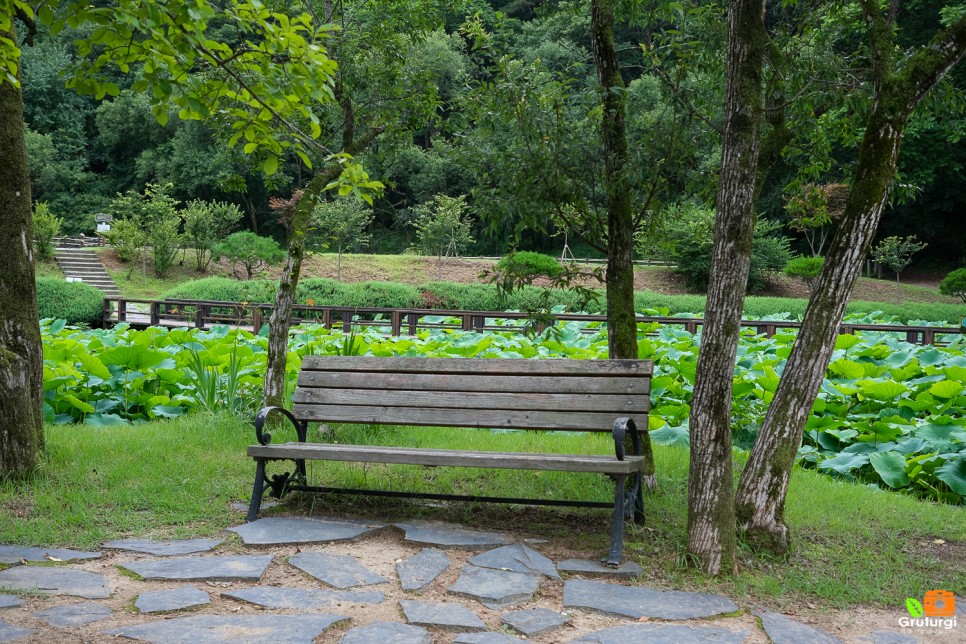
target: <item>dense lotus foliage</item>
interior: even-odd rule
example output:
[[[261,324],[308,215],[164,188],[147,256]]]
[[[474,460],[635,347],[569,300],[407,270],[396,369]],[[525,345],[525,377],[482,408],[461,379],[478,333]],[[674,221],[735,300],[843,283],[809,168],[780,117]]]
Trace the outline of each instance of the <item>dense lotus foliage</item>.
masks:
[[[939,501],[966,503],[966,337],[957,336],[945,347],[918,346],[905,342],[900,334],[868,333],[840,336],[799,452],[799,463],[829,474],[864,481],[884,489],[907,490]],[[139,332],[123,325],[107,330],[78,330],[57,322],[43,322],[45,411],[48,422],[105,425],[135,424],[198,410],[230,409],[242,414],[254,413],[260,399],[267,344],[265,336],[219,326],[208,331],[151,329]],[[593,325],[569,323],[534,337],[515,332],[478,333],[436,329],[411,337],[386,337],[375,327],[360,328],[349,335],[312,325],[297,327],[292,332],[288,362],[289,387],[293,388],[302,356],[314,354],[363,354],[392,356],[596,359],[607,357],[606,333]],[[640,357],[655,360],[650,429],[656,443],[688,445],[688,413],[697,361],[697,337],[677,326],[641,325]],[[773,394],[796,335],[789,330],[768,338],[747,331],[740,342],[734,386],[733,429],[737,446],[750,447]]]

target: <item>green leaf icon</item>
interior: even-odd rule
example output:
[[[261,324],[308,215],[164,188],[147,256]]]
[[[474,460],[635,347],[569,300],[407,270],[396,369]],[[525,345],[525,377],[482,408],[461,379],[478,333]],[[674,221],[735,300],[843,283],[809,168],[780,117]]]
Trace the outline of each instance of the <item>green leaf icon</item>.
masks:
[[[918,618],[923,616],[924,612],[923,606],[917,599],[911,598],[906,598],[906,606],[908,611],[913,618]]]

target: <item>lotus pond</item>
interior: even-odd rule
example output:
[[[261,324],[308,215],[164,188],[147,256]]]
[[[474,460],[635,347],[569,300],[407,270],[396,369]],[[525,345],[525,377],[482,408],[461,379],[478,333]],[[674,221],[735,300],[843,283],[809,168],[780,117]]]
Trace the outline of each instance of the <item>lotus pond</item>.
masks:
[[[804,466],[887,489],[901,490],[948,503],[966,504],[966,338],[961,336],[946,347],[915,346],[890,333],[862,333],[838,336],[835,352],[806,430],[798,461]],[[107,330],[83,330],[66,327],[61,320],[43,322],[45,413],[48,421],[56,424],[131,425],[199,410],[232,410],[242,414],[252,414],[260,401],[268,337],[220,326],[206,331],[151,328],[139,332],[123,325]],[[303,356],[315,354],[362,354],[390,356],[596,359],[607,357],[606,332],[589,324],[567,323],[533,338],[516,332],[425,331],[414,337],[385,337],[378,328],[367,327],[348,334],[312,325],[296,327],[292,332],[287,370],[292,389]],[[651,438],[659,443],[688,445],[688,416],[700,338],[675,326],[641,325],[640,357],[655,360],[650,421]],[[749,448],[776,388],[796,334],[788,330],[769,338],[747,331],[741,338],[735,375],[732,425],[737,446]],[[868,323],[884,321],[868,317],[851,321]]]

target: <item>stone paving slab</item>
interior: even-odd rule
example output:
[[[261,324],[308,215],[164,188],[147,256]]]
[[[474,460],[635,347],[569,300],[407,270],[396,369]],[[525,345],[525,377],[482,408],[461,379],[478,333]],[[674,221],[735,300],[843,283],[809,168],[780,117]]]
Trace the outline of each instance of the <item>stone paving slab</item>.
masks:
[[[34,632],[30,630],[18,627],[0,620],[0,642],[9,642],[29,636]]]
[[[748,635],[747,631],[742,630],[738,631],[722,627],[694,627],[685,625],[665,624],[631,624],[602,630],[587,634],[576,640],[572,640],[572,644],[627,644],[641,642],[649,644],[742,644]]]
[[[542,608],[514,611],[504,614],[501,621],[528,637],[563,626],[567,621],[566,617],[554,611]]]
[[[21,606],[23,604],[23,600],[19,596],[4,594],[0,594],[0,609],[5,608],[13,608]]]
[[[531,575],[507,571],[499,571],[468,565],[463,567],[457,582],[448,589],[449,592],[470,596],[478,600],[486,606],[495,609],[504,608],[530,599],[539,586],[539,580]]]
[[[37,562],[60,561],[83,560],[100,558],[103,554],[99,552],[88,552],[65,549],[9,545],[0,545],[0,564],[16,564],[25,561]]]
[[[469,609],[459,604],[451,603],[427,602],[412,600],[400,600],[400,605],[407,620],[410,624],[426,626],[437,626],[463,630],[486,630],[486,626],[478,616]]]
[[[81,602],[81,603],[57,606],[34,612],[33,616],[42,619],[52,626],[66,628],[80,626],[102,620],[111,616],[112,612],[109,607],[93,602]]]
[[[780,613],[765,611],[755,611],[754,615],[759,618],[766,633],[774,644],[842,644],[842,641],[823,630],[798,622]]]
[[[332,608],[345,604],[376,604],[384,601],[385,596],[382,592],[368,591],[339,591],[261,586],[222,593],[226,597],[255,604],[266,608],[285,609],[295,609],[309,611]]]
[[[409,541],[434,545],[441,547],[486,548],[498,546],[509,545],[509,540],[501,534],[466,529],[456,525],[435,522],[421,521],[413,521],[411,522],[393,524],[398,528],[405,530],[405,539]]]
[[[373,572],[364,566],[351,556],[312,552],[298,554],[290,558],[288,563],[331,586],[341,589],[384,583],[390,581],[384,577]]]
[[[111,592],[107,585],[107,580],[103,575],[64,567],[34,566],[24,566],[20,565],[0,571],[0,587],[19,591],[37,591],[52,595],[67,595],[78,596],[90,599],[99,599],[108,598]]]
[[[417,626],[403,624],[396,622],[375,622],[364,626],[354,628],[347,631],[339,641],[340,644],[432,644],[432,638],[427,630]]]
[[[627,561],[616,567],[608,566],[598,561],[579,559],[568,559],[557,564],[557,570],[565,572],[581,573],[586,574],[596,574],[614,577],[620,576],[633,578],[638,576],[644,572],[641,566],[634,562]]]
[[[210,604],[210,597],[208,593],[192,586],[188,585],[173,589],[146,592],[139,595],[134,605],[142,613],[146,614],[173,611]]]
[[[424,589],[443,572],[449,567],[451,562],[446,554],[441,550],[430,548],[424,548],[416,555],[396,564],[396,568],[403,590],[416,591]]]
[[[585,580],[576,579],[565,582],[564,589],[564,608],[587,608],[610,614],[637,618],[646,617],[664,619],[682,619],[703,618],[738,611],[738,606],[730,599],[720,595],[674,591],[662,591],[641,587],[631,587]]]
[[[272,560],[273,555],[249,555],[245,556],[233,556],[211,557],[207,556],[172,558],[160,560],[123,563],[118,565],[148,580],[259,580]]]
[[[510,571],[527,574],[537,574],[556,579],[561,579],[552,561],[548,558],[523,544],[514,544],[508,546],[500,547],[475,556],[470,559],[469,563],[479,567]]]
[[[177,540],[169,541],[159,541],[144,539],[123,539],[106,542],[102,547],[108,549],[136,552],[158,556],[173,556],[186,555],[210,551],[222,544],[225,540],[205,539]]]
[[[387,527],[384,523],[346,520],[319,519],[295,517],[271,517],[227,529],[239,535],[246,545],[279,545],[301,543],[316,543],[355,539],[362,535]]]
[[[129,626],[105,631],[105,635],[120,636],[142,640],[156,644],[229,644],[311,644],[327,629],[334,624],[350,618],[337,615],[303,615],[196,616],[172,619],[160,619],[149,623]]]
[[[484,633],[466,633],[458,635],[454,640],[454,644],[511,644],[526,641],[520,638],[509,636],[501,633],[489,632]]]

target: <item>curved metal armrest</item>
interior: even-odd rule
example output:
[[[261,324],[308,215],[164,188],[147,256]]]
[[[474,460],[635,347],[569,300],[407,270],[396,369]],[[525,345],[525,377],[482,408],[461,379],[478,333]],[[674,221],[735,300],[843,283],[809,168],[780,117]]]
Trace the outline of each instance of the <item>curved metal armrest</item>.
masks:
[[[258,443],[262,445],[270,445],[272,438],[271,434],[263,431],[264,425],[270,413],[276,411],[281,413],[290,420],[295,427],[298,437],[299,442],[306,442],[306,424],[298,421],[290,411],[284,408],[275,406],[269,406],[261,409],[257,414],[254,421],[255,432]]]
[[[638,456],[642,455],[642,442],[640,434],[636,427],[635,423],[632,419],[625,417],[615,419],[612,432],[615,444],[615,449],[617,460],[623,461],[625,457],[625,439],[629,430],[631,436],[632,442],[633,455]]]

